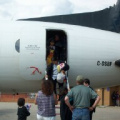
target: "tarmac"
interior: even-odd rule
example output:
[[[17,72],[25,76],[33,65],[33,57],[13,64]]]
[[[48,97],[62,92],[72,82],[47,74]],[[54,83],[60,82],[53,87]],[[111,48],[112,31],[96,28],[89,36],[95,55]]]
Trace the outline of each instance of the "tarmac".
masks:
[[[115,107],[111,106],[113,107],[107,106],[99,106],[96,108],[96,112],[94,113],[93,114],[93,120],[120,120],[120,107]],[[0,120],[17,120],[17,103],[16,103],[0,102]],[[36,117],[37,110],[37,106],[36,105],[29,103],[30,104],[31,104],[31,108],[30,111],[31,115],[26,119],[28,120],[37,120]],[[59,114],[60,112],[59,105],[57,105],[56,108],[56,120],[60,120],[60,116]]]

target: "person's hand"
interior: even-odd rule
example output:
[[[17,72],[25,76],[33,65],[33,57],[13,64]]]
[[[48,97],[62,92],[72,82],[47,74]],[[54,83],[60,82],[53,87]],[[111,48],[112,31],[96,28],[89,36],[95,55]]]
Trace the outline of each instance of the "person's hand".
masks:
[[[67,81],[68,80],[64,79],[63,82],[66,83]]]
[[[45,80],[48,80],[48,75],[45,75]]]
[[[35,97],[37,97],[39,95],[36,93]]]
[[[74,106],[69,106],[69,108],[71,111],[72,112],[74,108]]]
[[[93,107],[89,107],[89,110],[92,111],[93,111],[94,108]]]
[[[36,100],[38,95],[37,93],[36,93],[34,102],[35,104],[36,106],[37,104]]]

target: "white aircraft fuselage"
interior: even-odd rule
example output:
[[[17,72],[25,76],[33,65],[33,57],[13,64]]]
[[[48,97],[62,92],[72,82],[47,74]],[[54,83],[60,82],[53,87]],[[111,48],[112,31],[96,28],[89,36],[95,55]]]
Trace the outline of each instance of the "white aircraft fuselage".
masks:
[[[70,86],[76,86],[76,75],[82,75],[86,78],[89,78],[91,82],[91,86],[95,88],[106,87],[111,86],[120,85],[120,68],[113,63],[120,58],[120,34],[97,29],[79,26],[62,24],[58,23],[53,23],[30,21],[15,21],[7,22],[9,21],[3,22],[1,20],[0,27],[0,92],[37,92],[40,88],[40,83],[42,79],[45,75],[46,65],[46,30],[50,29],[55,30],[61,30],[65,32],[67,37],[67,62],[70,66],[70,70],[68,72],[68,78]],[[16,42],[19,41],[19,51],[16,50]]]

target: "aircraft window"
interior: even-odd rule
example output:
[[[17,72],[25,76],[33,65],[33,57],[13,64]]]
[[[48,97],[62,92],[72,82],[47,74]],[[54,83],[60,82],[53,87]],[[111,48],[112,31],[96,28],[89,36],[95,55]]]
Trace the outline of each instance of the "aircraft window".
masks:
[[[15,48],[17,52],[20,52],[20,39],[18,39],[15,44]]]

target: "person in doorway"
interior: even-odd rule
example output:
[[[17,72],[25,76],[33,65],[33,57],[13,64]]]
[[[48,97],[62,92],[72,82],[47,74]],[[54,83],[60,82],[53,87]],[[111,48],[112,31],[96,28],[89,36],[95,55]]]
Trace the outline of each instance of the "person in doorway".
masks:
[[[59,89],[60,90],[60,88],[62,88],[64,86],[67,87],[67,76],[66,76],[66,71],[68,71],[69,70],[69,65],[65,63],[61,63],[57,66],[57,70],[58,70],[58,75],[57,75],[57,83],[58,83]],[[58,100],[60,100],[60,95],[59,95],[59,99]],[[60,91],[59,91],[60,92]]]
[[[59,90],[62,86],[63,87],[64,82],[66,82],[66,77],[67,79],[66,72],[67,71],[68,71],[70,67],[69,66],[67,63],[63,63],[63,62],[57,65],[58,76],[57,74],[57,81],[59,86]]]
[[[57,78],[58,70],[57,72],[58,59],[57,58],[53,58],[52,61],[52,63],[51,64],[47,66],[47,73],[46,78],[47,78],[52,81],[54,90],[54,93],[57,94],[56,89]]]
[[[57,59],[60,60],[61,60],[61,52],[63,47],[62,42],[59,35],[57,33],[54,38],[55,46],[56,48],[55,53],[55,57],[59,58]]]
[[[59,72],[57,76],[57,82],[60,90],[61,87],[63,87],[64,81],[66,79],[66,75],[64,70],[61,70],[60,74]]]
[[[84,79],[84,84],[87,88],[88,87],[93,90],[93,89],[90,85],[90,80],[88,79]],[[90,120],[92,120],[93,111],[94,113],[95,111],[95,107],[94,109],[90,111]],[[90,108],[94,103],[96,98],[94,99],[90,99]]]
[[[59,34],[55,34],[52,38],[48,39],[48,42],[46,43],[51,43],[49,42],[54,41],[55,50],[54,53],[54,57],[56,57],[60,62],[60,60],[65,61],[67,59],[66,56],[66,51],[67,47],[66,49],[67,45],[65,44],[67,44],[66,40],[65,35],[61,34],[60,36],[60,32]],[[49,44],[46,45],[49,46]]]
[[[47,49],[47,65],[51,64],[52,63],[52,59],[54,55],[55,51],[55,49],[54,40],[50,41],[50,44]]]
[[[83,85],[84,80],[82,76],[80,75],[78,75],[76,79],[76,82],[77,86],[73,87],[68,93],[65,98],[65,102],[68,106],[69,108],[72,112],[72,120],[90,120],[89,110],[93,110],[96,106],[100,100],[100,98],[97,94],[96,92],[89,88]],[[96,97],[96,99],[93,105],[90,108],[90,99],[95,99]],[[69,99],[73,98],[71,99],[73,99],[73,105],[70,104]]]
[[[18,109],[17,114],[18,116],[18,120],[27,120],[27,116],[31,115],[30,114],[30,113],[24,105],[25,105],[25,99],[23,98],[19,98],[17,103],[18,105]]]
[[[39,92],[36,94],[35,100],[35,104],[38,105],[37,120],[55,120],[56,113],[55,112],[55,106],[58,102],[57,101],[56,96],[53,91],[53,85],[51,81],[49,80],[43,80],[41,86],[41,91],[37,91]]]

